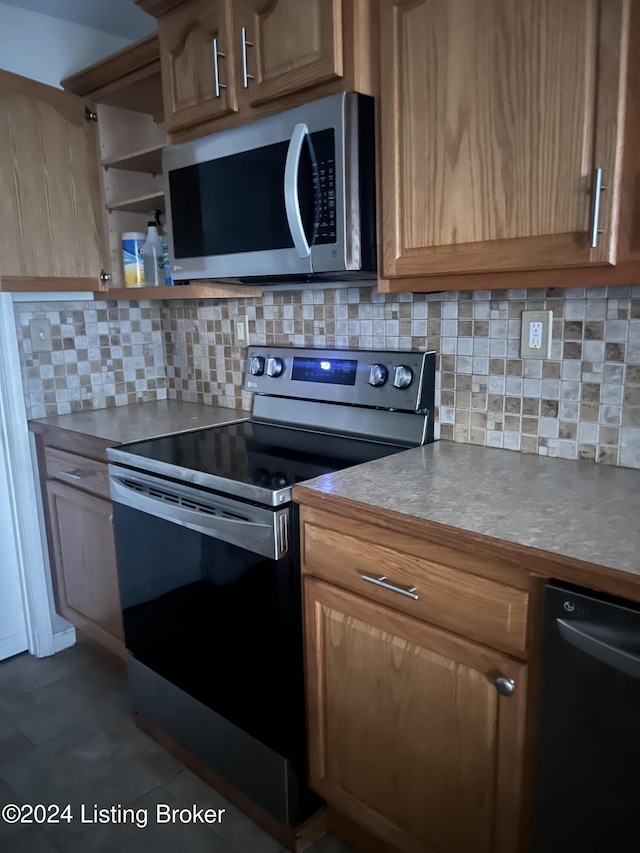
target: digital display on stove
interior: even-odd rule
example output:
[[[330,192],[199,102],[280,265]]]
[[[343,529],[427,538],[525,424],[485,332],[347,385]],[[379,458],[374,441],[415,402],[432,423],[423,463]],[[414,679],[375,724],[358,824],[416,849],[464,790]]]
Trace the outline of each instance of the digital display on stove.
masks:
[[[293,362],[292,379],[326,384],[347,385],[355,386],[358,360],[310,358],[306,357],[294,357]]]

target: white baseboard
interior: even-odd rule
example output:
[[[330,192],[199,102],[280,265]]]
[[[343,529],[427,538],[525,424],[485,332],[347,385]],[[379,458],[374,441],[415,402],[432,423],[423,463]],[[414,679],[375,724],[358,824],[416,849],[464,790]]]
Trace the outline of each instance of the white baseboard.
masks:
[[[53,634],[53,642],[54,654],[70,647],[76,644],[76,630],[71,626],[68,628]]]
[[[24,652],[28,651],[26,644],[24,635],[16,635],[0,640],[0,661],[13,657]],[[46,656],[60,652],[76,644],[76,635],[75,628],[70,627],[57,632],[53,634],[53,641],[52,650],[47,652]]]

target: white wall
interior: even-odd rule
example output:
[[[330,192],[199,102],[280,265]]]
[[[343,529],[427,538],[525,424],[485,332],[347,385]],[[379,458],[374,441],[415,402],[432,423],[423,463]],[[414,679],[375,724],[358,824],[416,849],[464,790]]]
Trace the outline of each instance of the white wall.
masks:
[[[131,40],[41,14],[29,11],[0,2],[0,68],[55,86],[64,78],[131,44]],[[99,2],[99,0],[87,0],[87,2]]]

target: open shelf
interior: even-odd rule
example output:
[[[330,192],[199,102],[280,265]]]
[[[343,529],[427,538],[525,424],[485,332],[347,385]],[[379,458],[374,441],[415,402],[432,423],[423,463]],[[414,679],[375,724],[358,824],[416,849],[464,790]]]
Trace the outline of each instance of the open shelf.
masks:
[[[89,97],[94,103],[105,104],[153,115],[156,120],[162,120],[163,105],[159,40],[156,32],[87,68],[61,81],[62,88],[77,95]]]
[[[200,282],[187,285],[181,285],[153,287],[143,287],[114,288],[95,293],[95,299],[108,301],[123,300],[135,300],[148,299],[159,300],[229,298],[256,297],[262,296],[263,292],[262,287],[219,283],[214,281],[208,283]]]
[[[142,213],[151,211],[157,208],[164,212],[165,202],[164,193],[160,191],[129,199],[113,202],[107,202],[106,207],[108,211],[117,211],[138,212]]]
[[[162,173],[162,151],[166,145],[162,144],[146,148],[114,158],[102,162],[103,168],[117,168],[122,170],[149,173],[153,175],[158,175]]]

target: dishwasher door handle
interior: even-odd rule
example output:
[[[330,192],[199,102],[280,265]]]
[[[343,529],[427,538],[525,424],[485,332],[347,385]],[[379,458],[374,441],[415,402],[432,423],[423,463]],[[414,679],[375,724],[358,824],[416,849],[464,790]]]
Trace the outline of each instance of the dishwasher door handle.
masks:
[[[583,652],[618,671],[640,680],[640,657],[608,643],[579,628],[574,624],[561,619],[556,619],[560,634],[565,641]]]

